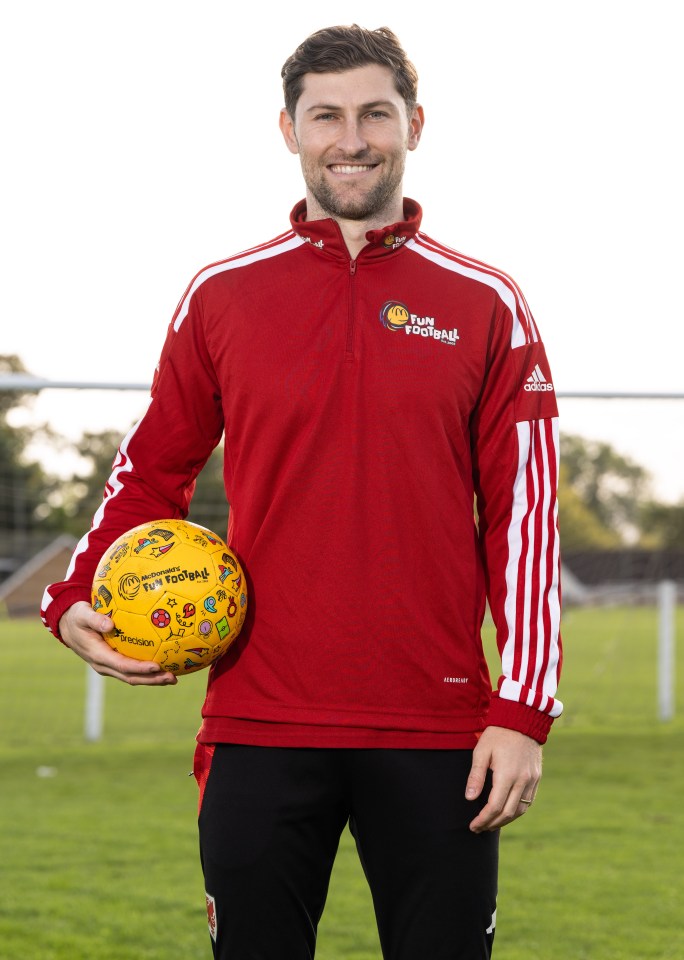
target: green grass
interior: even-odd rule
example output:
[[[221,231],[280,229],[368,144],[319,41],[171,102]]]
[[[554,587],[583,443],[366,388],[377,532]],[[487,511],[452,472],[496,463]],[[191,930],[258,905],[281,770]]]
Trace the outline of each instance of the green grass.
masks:
[[[189,773],[205,678],[201,674],[184,677],[177,687],[145,690],[107,681],[105,736],[97,745],[82,742],[85,666],[34,623],[0,621],[0,960],[190,960],[210,957],[195,827],[196,787]],[[546,752],[544,779],[533,811],[503,832],[496,960],[681,960],[684,956],[680,895],[684,865],[684,716],[662,725],[656,719],[656,618],[653,610],[636,608],[568,612],[565,621],[566,666],[561,693],[567,710],[554,727]],[[318,960],[380,960],[370,898],[350,837],[344,833],[334,872],[328,904],[319,935]],[[682,668],[676,697],[684,710],[684,672]],[[681,638],[684,617],[679,610],[678,634]]]

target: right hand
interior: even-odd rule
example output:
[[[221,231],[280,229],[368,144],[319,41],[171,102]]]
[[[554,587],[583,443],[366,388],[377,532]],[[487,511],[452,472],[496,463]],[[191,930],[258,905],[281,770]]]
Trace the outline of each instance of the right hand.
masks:
[[[61,637],[65,644],[84,660],[98,673],[104,676],[110,676],[131,685],[164,685],[177,683],[177,677],[172,673],[163,670],[155,661],[141,661],[122,655],[109,646],[102,634],[113,630],[113,622],[109,617],[95,612],[86,601],[78,601],[68,608],[59,621],[59,629]]]

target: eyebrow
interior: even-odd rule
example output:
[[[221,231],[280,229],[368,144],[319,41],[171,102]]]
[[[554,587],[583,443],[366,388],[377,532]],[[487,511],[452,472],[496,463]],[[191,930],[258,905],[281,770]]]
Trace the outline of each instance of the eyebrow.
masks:
[[[395,105],[389,101],[379,100],[360,105],[360,109],[364,111],[381,107],[392,109],[395,109]],[[328,104],[316,104],[306,109],[306,113],[322,110],[328,110],[335,111],[341,109],[340,105]]]

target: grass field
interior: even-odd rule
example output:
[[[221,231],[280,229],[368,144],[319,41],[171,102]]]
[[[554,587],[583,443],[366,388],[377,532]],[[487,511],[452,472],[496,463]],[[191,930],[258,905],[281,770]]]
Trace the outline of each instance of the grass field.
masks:
[[[147,690],[107,681],[105,736],[97,745],[82,742],[85,666],[34,623],[1,621],[0,631],[0,960],[193,960],[210,956],[196,846],[196,786],[189,773],[205,678],[201,675],[187,676],[174,688]],[[544,779],[533,811],[503,832],[496,960],[684,960],[684,938],[681,921],[684,862],[684,668],[680,669],[677,697],[681,712],[676,720],[664,725],[656,721],[656,618],[653,609],[570,610],[565,619],[566,668],[561,692],[567,711],[555,725],[546,752]],[[349,836],[344,834],[320,931],[317,960],[380,960],[369,894]],[[681,639],[684,616],[679,610],[678,634]]]

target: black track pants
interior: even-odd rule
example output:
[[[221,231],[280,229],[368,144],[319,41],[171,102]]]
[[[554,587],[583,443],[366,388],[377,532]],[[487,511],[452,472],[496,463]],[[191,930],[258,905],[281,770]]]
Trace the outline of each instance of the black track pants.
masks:
[[[348,820],[372,894],[384,960],[489,960],[494,935],[499,833],[472,834],[467,827],[486,801],[467,802],[463,796],[472,756],[471,751],[271,748],[218,744],[208,769],[197,773],[204,790],[199,819],[201,851],[215,955],[220,960],[307,960],[314,957],[317,926],[325,903],[330,874],[342,830]]]

